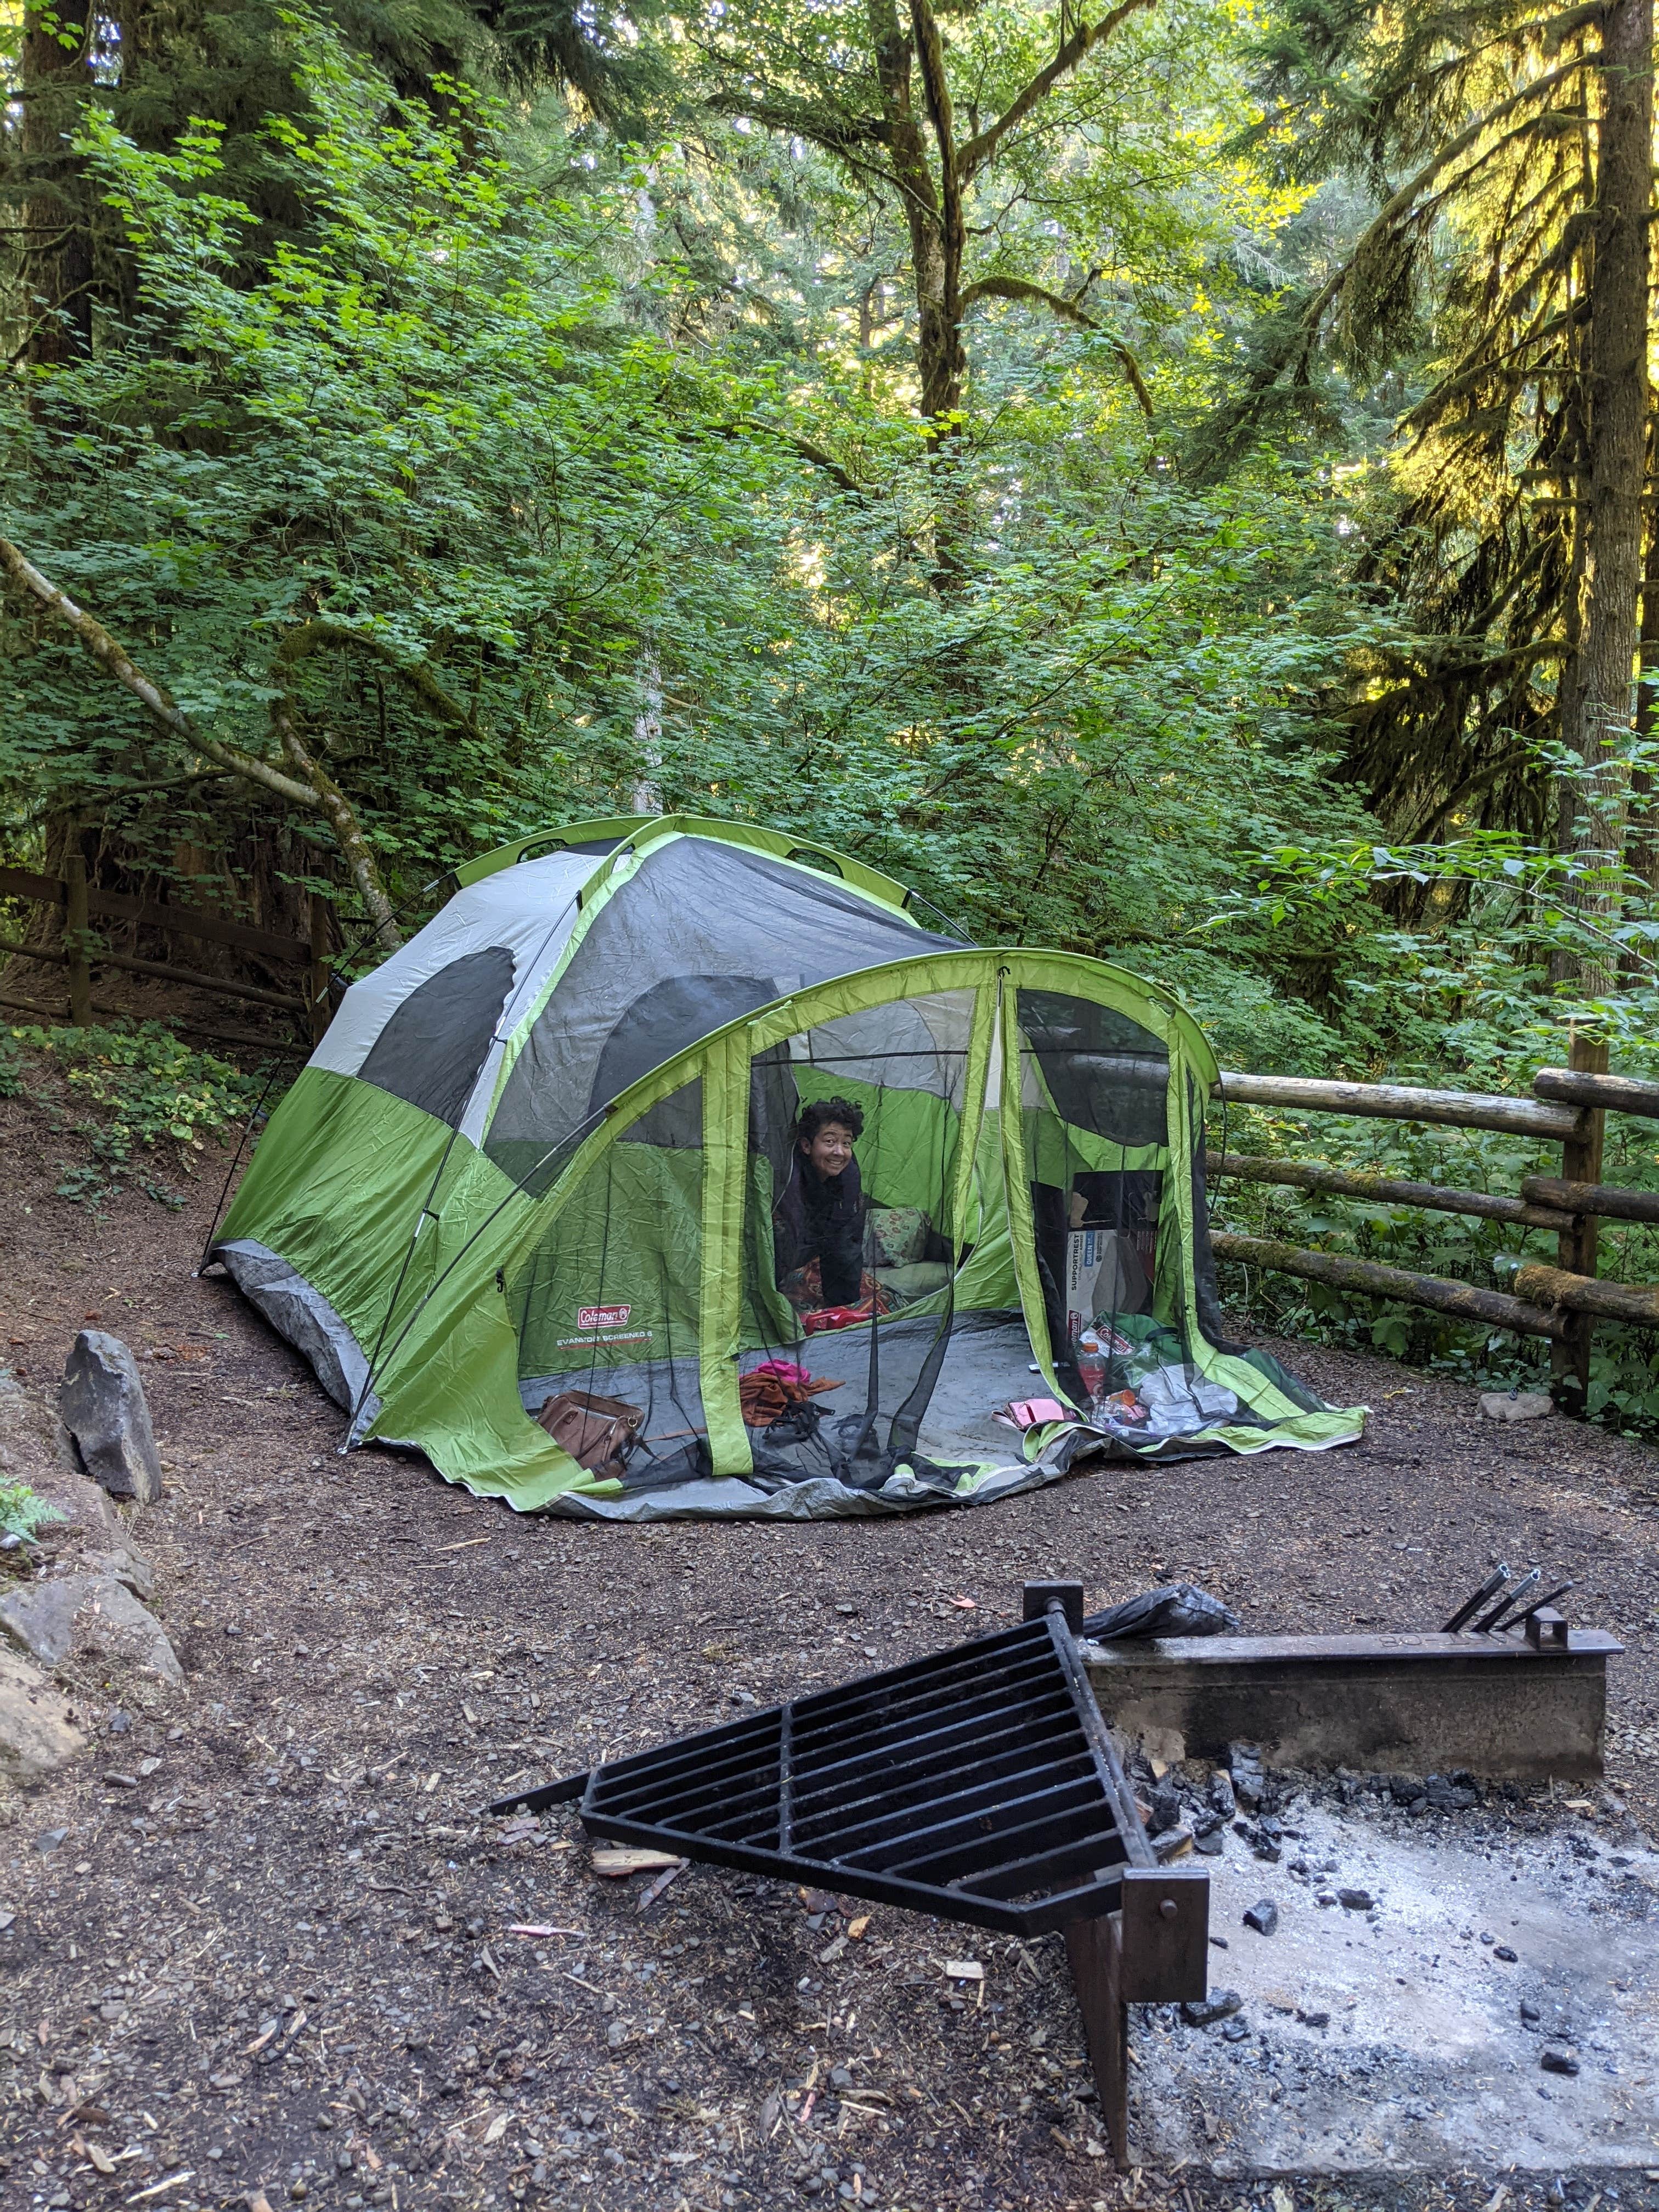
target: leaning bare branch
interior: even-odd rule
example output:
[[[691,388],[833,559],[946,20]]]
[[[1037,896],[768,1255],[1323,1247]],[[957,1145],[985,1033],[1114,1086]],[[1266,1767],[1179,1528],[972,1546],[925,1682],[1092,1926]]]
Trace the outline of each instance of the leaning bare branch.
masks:
[[[1107,337],[1127,375],[1137,401],[1148,420],[1155,418],[1154,404],[1138,362],[1130,349],[1071,299],[1024,279],[995,275],[977,281],[964,289],[961,302],[963,313],[981,299],[994,298],[1042,306],[1063,319],[1097,334]]]

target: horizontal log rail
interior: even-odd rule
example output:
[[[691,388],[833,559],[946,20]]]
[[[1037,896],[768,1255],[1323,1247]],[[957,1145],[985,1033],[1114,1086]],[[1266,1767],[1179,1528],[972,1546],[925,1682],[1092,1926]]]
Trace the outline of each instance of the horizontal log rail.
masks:
[[[1565,1313],[1583,1314],[1647,1328],[1659,1326],[1659,1287],[1620,1285],[1572,1273],[1535,1262],[1521,1267],[1513,1278],[1516,1297]]]
[[[1492,1219],[1519,1227],[1564,1231],[1571,1226],[1572,1210],[1530,1199],[1524,1184],[1522,1197],[1447,1188],[1432,1183],[1338,1170],[1321,1163],[1302,1163],[1273,1158],[1207,1152],[1206,1174],[1212,1178],[1226,1178],[1350,1197],[1373,1202],[1459,1213]],[[1656,1218],[1659,1218],[1659,1196],[1655,1197]]]
[[[307,1002],[300,997],[231,982],[173,966],[93,948],[87,953],[87,964],[101,964],[143,976],[172,981],[193,989],[302,1014],[307,1012]],[[76,964],[73,956],[59,949],[34,946],[0,935],[0,954],[41,964],[71,967]]]
[[[205,1037],[215,1044],[240,1044],[267,1053],[289,1054],[294,1049],[284,1046],[280,1038],[194,1022],[169,1013],[168,1026],[185,1030]],[[70,1011],[65,1006],[46,1003],[15,994],[0,994],[0,1008],[38,1015],[55,1026],[67,1024]],[[94,999],[90,1003],[91,1012],[117,1018],[130,1018],[130,1011]]]
[[[1659,1119],[1659,1084],[1613,1074],[1567,1069],[1545,1068],[1535,1073],[1533,1087],[1538,1098]]]
[[[243,951],[288,965],[308,964],[312,956],[307,942],[224,919],[204,911],[148,901],[88,885],[85,896],[88,913],[123,920]],[[61,908],[67,904],[70,886],[63,881],[13,867],[0,867],[0,896]]]
[[[1564,1213],[1639,1222],[1659,1222],[1659,1192],[1627,1189],[1600,1183],[1590,1183],[1546,1176],[1523,1177],[1521,1187],[1522,1200],[1539,1208],[1558,1208]]]
[[[1212,1248],[1218,1258],[1258,1267],[1371,1296],[1401,1299],[1453,1316],[1531,1335],[1565,1339],[1571,1328],[1565,1311],[1529,1303],[1522,1297],[1347,1256],[1306,1250],[1274,1240],[1218,1231],[1212,1237]]]
[[[1407,1121],[1458,1127],[1493,1129],[1531,1136],[1545,1141],[1566,1142],[1581,1133],[1582,1115],[1575,1108],[1543,1100],[1409,1086],[1250,1074],[1231,1070],[1221,1072],[1216,1089],[1224,1103]]]

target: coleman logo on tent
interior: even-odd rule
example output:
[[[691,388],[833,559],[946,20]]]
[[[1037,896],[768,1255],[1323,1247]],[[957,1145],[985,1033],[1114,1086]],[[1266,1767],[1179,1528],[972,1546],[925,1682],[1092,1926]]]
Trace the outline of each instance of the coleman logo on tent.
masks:
[[[624,1304],[613,1306],[587,1306],[578,1309],[576,1322],[578,1328],[586,1330],[615,1328],[624,1326],[631,1316],[631,1306]]]

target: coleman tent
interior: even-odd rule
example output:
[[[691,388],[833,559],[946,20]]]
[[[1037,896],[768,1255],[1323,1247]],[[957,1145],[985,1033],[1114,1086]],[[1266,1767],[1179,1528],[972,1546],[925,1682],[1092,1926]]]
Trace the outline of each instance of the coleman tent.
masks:
[[[623,1518],[719,1513],[806,1516],[978,1502],[1054,1477],[1084,1451],[1140,1458],[1338,1444],[1359,1434],[1359,1415],[1326,1407],[1262,1353],[1226,1342],[1218,1316],[1203,1197],[1203,1105],[1215,1064],[1192,1018],[1161,988],[1076,954],[985,951],[921,927],[902,886],[848,859],[746,824],[654,817],[582,823],[509,846],[462,869],[460,890],[410,944],[348,992],[330,1030],[269,1124],[211,1253],[349,1411],[348,1437],[418,1446],[446,1477],[519,1507]],[[853,1158],[828,1185],[800,1152],[802,1116]]]

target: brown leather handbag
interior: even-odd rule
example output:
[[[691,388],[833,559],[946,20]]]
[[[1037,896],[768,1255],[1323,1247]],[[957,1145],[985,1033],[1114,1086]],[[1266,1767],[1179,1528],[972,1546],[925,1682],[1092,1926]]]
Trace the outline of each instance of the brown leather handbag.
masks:
[[[577,1464],[605,1479],[619,1480],[646,1417],[643,1410],[619,1400],[572,1389],[548,1397],[536,1418],[539,1424]]]

